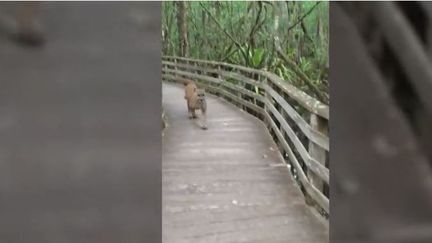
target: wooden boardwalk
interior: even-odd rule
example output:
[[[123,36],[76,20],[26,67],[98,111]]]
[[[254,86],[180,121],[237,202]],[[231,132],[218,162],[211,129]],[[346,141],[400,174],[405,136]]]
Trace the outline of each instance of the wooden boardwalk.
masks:
[[[260,121],[231,105],[216,98],[208,96],[209,115],[208,120],[209,130],[203,131],[187,118],[187,112],[182,87],[170,84],[163,84],[163,103],[168,119],[168,125],[163,140],[163,239],[163,243],[261,242],[270,243],[274,242],[313,243],[328,242],[328,226],[305,205],[303,196],[292,180],[286,167],[282,166],[283,160],[275,150],[276,146]]]

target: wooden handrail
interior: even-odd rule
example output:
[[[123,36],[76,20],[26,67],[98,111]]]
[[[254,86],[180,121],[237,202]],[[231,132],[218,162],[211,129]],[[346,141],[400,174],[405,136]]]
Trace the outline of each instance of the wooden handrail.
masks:
[[[227,63],[170,56],[164,56],[162,62],[162,76],[165,81],[181,82],[185,78],[192,79],[211,93],[221,97],[264,121],[279,147],[280,151],[295,170],[299,184],[304,190],[306,198],[328,214],[329,210],[329,198],[325,188],[329,186],[329,169],[326,163],[329,146],[328,129],[329,107],[298,89],[276,75],[269,72]]]
[[[323,103],[308,95],[304,92],[296,88],[280,78],[276,75],[267,71],[254,69],[238,65],[221,62],[212,61],[206,60],[202,60],[190,58],[179,57],[169,56],[163,56],[163,60],[179,60],[187,62],[200,63],[214,66],[227,67],[250,73],[264,76],[272,80],[273,83],[281,87],[290,97],[294,99],[298,102],[302,104],[302,106],[311,112],[316,114],[324,118],[329,119],[329,107]]]

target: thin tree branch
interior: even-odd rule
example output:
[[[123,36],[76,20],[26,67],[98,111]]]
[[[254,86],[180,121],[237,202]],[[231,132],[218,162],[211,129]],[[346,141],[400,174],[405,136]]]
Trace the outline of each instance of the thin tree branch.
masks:
[[[305,82],[305,83],[320,100],[325,103],[328,104],[329,99],[324,93],[320,91],[316,85],[308,78],[296,64],[296,63],[289,59],[284,53],[280,45],[280,40],[278,35],[277,32],[279,28],[280,10],[277,6],[276,7],[277,2],[274,2],[274,27],[273,31],[274,45],[275,48],[277,53],[280,57],[294,72],[301,80]]]
[[[204,6],[200,1],[199,3],[200,5],[204,10],[216,24],[225,34],[226,35],[232,40],[242,53],[245,59],[247,65],[248,63],[248,59],[247,55],[241,46],[241,45],[238,41],[234,39],[234,37],[229,34],[221,25],[215,18],[208,9],[204,7]]]
[[[254,35],[257,30],[258,32],[259,24],[259,20],[261,19],[262,7],[263,9],[262,3],[258,1],[259,8],[255,22],[254,26],[253,26],[249,35],[249,39],[250,45],[254,45]]]
[[[312,11],[322,2],[317,2],[311,9],[300,18],[292,25],[288,28],[287,32],[288,32],[295,27],[300,23],[302,22],[304,18],[306,18],[310,13],[311,15]]]
[[[223,58],[222,58],[221,62],[225,62],[226,60],[230,59],[231,56],[235,54],[235,53],[239,51],[239,49],[237,48],[235,49],[229,53]]]

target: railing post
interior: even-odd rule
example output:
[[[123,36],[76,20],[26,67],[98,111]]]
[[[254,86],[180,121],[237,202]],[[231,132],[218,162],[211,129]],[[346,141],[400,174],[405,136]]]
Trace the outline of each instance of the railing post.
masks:
[[[178,70],[177,67],[177,59],[175,56],[173,59],[174,64],[174,68],[175,72],[174,73],[174,77],[176,80],[173,81],[176,83],[177,83],[177,73],[176,71]]]
[[[214,84],[213,86],[216,91],[217,95],[220,96],[220,92],[219,90],[221,86],[219,83],[218,84]],[[217,68],[218,72],[216,76],[217,76],[218,79],[221,79],[220,73],[221,67],[218,63]]]
[[[271,95],[268,93],[266,88],[265,87],[266,84],[269,87],[271,87],[271,85],[268,78],[264,76],[260,76],[264,78],[261,81],[262,86],[264,89],[264,112],[269,116],[265,116],[264,122],[266,125],[268,130],[270,131],[271,129],[271,124],[270,126],[271,120],[270,122],[267,118],[271,119],[271,118],[268,105],[267,102],[271,102]]]
[[[309,152],[310,156],[320,163],[324,166],[325,166],[326,158],[326,150],[311,141],[309,141]],[[328,122],[326,119],[322,118],[317,115],[313,113],[311,113],[310,122],[312,128],[321,133],[325,135],[328,135]],[[310,170],[307,170],[307,175],[312,184],[313,185],[319,190],[322,192],[324,191],[324,182],[316,175]]]
[[[240,101],[241,99],[242,102],[243,98],[242,92],[239,91],[239,89],[243,87],[243,81],[239,80],[237,80],[237,84],[235,85],[237,88],[236,93],[237,91],[237,95]],[[245,109],[244,105],[240,102],[239,101],[239,105],[240,109],[245,110]],[[246,76],[243,73],[243,71],[239,70],[239,72],[241,76]]]
[[[258,82],[259,82],[260,78],[260,74],[254,74],[254,80]],[[258,105],[257,102],[257,100],[254,96],[253,99],[253,103],[254,105]],[[253,85],[252,88],[252,93],[253,91],[256,95],[256,91],[255,87],[257,86]]]

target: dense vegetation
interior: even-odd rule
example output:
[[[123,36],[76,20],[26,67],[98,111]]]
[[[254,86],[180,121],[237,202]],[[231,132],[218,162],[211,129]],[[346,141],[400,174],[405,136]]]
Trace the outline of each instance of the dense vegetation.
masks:
[[[328,2],[231,2],[163,2],[163,16],[162,25],[163,51],[164,55],[174,55],[232,63],[259,69],[264,69],[275,73],[292,84],[328,104]]]

